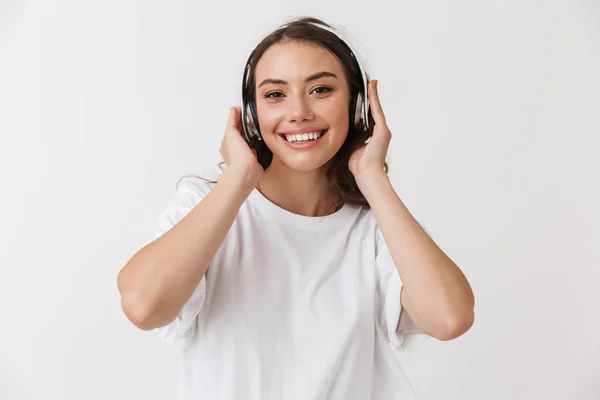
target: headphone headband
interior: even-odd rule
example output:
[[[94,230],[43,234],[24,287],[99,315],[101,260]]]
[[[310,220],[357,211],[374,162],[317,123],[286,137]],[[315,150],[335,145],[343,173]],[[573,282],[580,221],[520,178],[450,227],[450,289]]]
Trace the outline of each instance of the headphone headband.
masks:
[[[307,21],[307,23],[327,31],[336,36],[340,41],[346,45],[359,68],[362,82],[361,88],[356,95],[356,99],[355,104],[351,104],[351,111],[355,111],[352,120],[357,131],[369,129],[368,111],[369,113],[369,104],[367,98],[367,92],[368,78],[365,67],[347,38],[342,32],[322,23],[311,21]],[[251,82],[248,82],[254,54],[256,50],[253,50],[248,58],[243,74],[242,87],[242,103],[241,107],[242,113],[242,123],[247,141],[258,140],[262,140],[258,124],[258,118],[255,101],[249,97],[248,89]]]

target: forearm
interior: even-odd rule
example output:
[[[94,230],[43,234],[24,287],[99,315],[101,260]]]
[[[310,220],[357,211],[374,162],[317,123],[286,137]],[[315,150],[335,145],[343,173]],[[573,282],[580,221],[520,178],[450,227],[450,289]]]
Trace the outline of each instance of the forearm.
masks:
[[[142,329],[151,329],[165,325],[174,319],[205,275],[209,265],[225,238],[243,202],[254,187],[254,180],[250,177],[227,168],[215,186],[207,196],[178,223],[160,237],[137,252],[120,272],[118,279],[118,286],[122,296],[122,307],[127,316],[134,324]]]
[[[451,339],[467,331],[473,322],[474,297],[469,283],[459,268],[437,245],[423,229],[405,206],[394,190],[387,175],[383,173],[364,178],[358,185],[372,208],[403,283],[402,303],[417,326],[430,335],[442,339]]]

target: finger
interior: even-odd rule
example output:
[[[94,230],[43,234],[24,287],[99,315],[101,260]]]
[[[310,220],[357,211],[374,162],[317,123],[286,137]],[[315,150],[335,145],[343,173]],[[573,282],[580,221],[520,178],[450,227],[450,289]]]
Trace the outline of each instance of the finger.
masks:
[[[235,111],[234,107],[230,107],[229,111],[229,115],[227,123],[227,127],[230,127],[235,126],[235,117],[236,119]]]
[[[232,128],[239,132],[241,135],[242,131],[242,118],[241,114],[240,109],[239,107],[230,107],[230,117],[228,123],[228,128]]]
[[[242,114],[240,105],[235,107],[236,115],[236,126],[241,133],[242,131],[243,126],[242,123]]]
[[[371,113],[376,124],[387,126],[387,123],[381,106],[377,88],[378,80],[373,80],[369,83],[368,90],[368,97],[369,105],[371,108]]]
[[[239,131],[240,131],[241,127],[241,113],[239,107],[235,106],[236,107],[230,107],[230,116],[228,122],[228,128],[233,128]]]

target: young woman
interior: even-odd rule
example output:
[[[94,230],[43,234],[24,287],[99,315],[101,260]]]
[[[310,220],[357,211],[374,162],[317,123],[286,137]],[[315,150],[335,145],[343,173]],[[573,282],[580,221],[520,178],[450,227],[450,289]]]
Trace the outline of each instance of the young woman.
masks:
[[[474,320],[474,299],[470,286],[461,271],[420,226],[393,189],[388,178],[385,158],[391,136],[377,93],[376,81],[368,81],[349,46],[322,22],[308,17],[289,22],[268,36],[256,48],[248,61],[245,97],[257,119],[245,128],[240,107],[232,107],[220,150],[226,165],[212,180],[184,179],[159,221],[155,239],[138,251],[121,271],[118,280],[124,313],[138,328],[157,331],[168,343],[183,339],[183,369],[179,391],[179,399],[415,399],[414,394],[397,360],[398,354],[415,346],[426,336],[448,341],[468,331]],[[361,92],[368,104],[357,110]],[[355,118],[363,110],[370,110],[360,118]],[[259,137],[248,134],[253,128]]]

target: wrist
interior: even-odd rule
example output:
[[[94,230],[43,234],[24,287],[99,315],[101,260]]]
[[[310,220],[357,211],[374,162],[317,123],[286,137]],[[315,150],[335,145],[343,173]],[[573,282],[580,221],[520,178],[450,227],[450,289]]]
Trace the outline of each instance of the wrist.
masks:
[[[362,176],[358,184],[359,188],[372,209],[377,210],[385,209],[386,207],[387,200],[396,193],[386,172],[381,172]]]
[[[236,191],[246,196],[250,194],[257,184],[261,177],[263,172],[261,166],[261,171],[257,171],[255,168],[230,165],[226,167],[223,173],[222,179]]]
[[[389,177],[386,172],[382,171],[376,171],[372,172],[365,172],[355,176],[355,180],[359,188],[364,195],[371,191],[378,186],[390,184]]]

